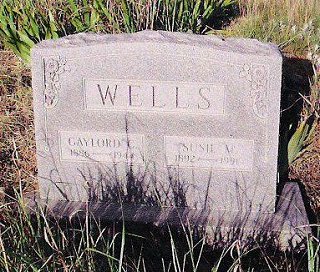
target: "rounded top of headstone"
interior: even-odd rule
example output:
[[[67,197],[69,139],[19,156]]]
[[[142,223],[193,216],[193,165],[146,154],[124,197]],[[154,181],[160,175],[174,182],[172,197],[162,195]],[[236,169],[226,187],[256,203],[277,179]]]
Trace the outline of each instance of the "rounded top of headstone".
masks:
[[[271,43],[263,43],[255,39],[235,38],[224,38],[213,35],[200,35],[188,33],[161,31],[144,30],[139,32],[133,33],[109,34],[83,33],[76,34],[53,40],[46,40],[42,41],[35,46],[33,50],[44,49],[67,48],[82,47],[107,44],[122,43],[147,43],[170,44],[174,44],[189,45],[195,47],[205,47],[217,50],[243,54],[251,54],[263,56],[282,56],[277,46]]]

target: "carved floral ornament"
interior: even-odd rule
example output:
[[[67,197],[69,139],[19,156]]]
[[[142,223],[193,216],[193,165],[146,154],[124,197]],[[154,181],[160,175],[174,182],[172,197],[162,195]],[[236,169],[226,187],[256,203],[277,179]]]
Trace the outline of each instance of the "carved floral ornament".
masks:
[[[44,98],[44,106],[49,109],[55,107],[58,101],[59,92],[61,88],[60,76],[65,72],[70,70],[68,66],[67,65],[67,61],[66,59],[59,56],[60,57],[51,57],[47,59],[44,60],[45,85]]]
[[[244,64],[241,69],[239,74],[241,78],[245,78],[250,84],[250,95],[252,99],[252,104],[254,113],[260,118],[267,118],[269,109],[268,106],[268,97],[267,78],[268,76],[266,67],[262,65],[252,65]]]

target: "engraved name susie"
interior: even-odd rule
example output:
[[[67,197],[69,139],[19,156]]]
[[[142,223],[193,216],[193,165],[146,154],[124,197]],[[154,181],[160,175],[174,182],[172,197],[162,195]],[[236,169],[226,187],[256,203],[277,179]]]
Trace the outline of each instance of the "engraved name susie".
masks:
[[[89,110],[115,110],[138,111],[173,112],[199,114],[220,115],[224,114],[224,103],[225,91],[224,86],[217,86],[209,83],[181,82],[167,82],[139,81],[111,80],[105,79],[101,80],[93,79],[84,79],[83,83],[85,99],[85,108]]]

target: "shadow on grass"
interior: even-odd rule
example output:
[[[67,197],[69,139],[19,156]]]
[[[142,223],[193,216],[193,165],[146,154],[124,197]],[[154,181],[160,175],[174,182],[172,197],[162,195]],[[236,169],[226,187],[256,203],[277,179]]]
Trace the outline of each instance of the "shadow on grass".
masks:
[[[49,205],[32,205],[34,210],[30,218],[31,224],[27,222],[14,223],[17,218],[23,218],[19,212],[21,208],[15,209],[17,215],[10,217],[11,222],[4,222],[10,230],[6,232],[4,238],[6,246],[14,249],[20,241],[12,240],[10,233],[14,227],[19,229],[14,233],[22,233],[37,243],[38,251],[45,252],[44,261],[51,256],[63,258],[66,264],[72,266],[76,260],[82,265],[84,270],[79,271],[87,271],[90,262],[95,271],[106,271],[106,267],[110,267],[110,258],[117,263],[122,255],[124,257],[122,265],[125,271],[209,271],[214,267],[219,269],[213,271],[227,271],[231,268],[246,271],[253,268],[258,271],[264,270],[269,271],[281,270],[286,271],[306,271],[307,264],[305,250],[303,250],[304,240],[297,244],[289,240],[289,247],[283,248],[281,234],[279,230],[291,215],[295,221],[294,215],[297,208],[297,186],[290,186],[286,191],[279,204],[276,216],[269,216],[265,213],[252,216],[250,211],[231,215],[230,212],[213,214],[217,217],[215,222],[210,224],[210,212],[206,210],[196,212],[192,209],[184,208],[175,208],[147,207],[143,205],[134,206],[127,203],[94,203],[59,201],[54,202]],[[27,255],[33,253],[24,247]],[[194,263],[198,263],[197,270],[194,270]],[[53,240],[58,246],[50,246]],[[178,262],[181,269],[174,267]],[[26,247],[35,246],[29,243]],[[83,257],[76,259],[77,255]],[[57,263],[62,262],[58,258]],[[296,224],[301,225],[298,220]]]
[[[150,223],[139,223],[131,221],[125,223],[119,218],[112,222],[96,218],[85,212],[76,213],[69,217],[55,218],[40,209],[33,217],[25,213],[22,205],[8,212],[5,220],[0,222],[1,238],[11,268],[21,265],[27,269],[31,263],[33,267],[44,267],[50,271],[57,271],[61,269],[71,269],[63,271],[117,271],[122,257],[121,266],[124,271],[206,271],[231,271],[246,271],[250,269],[256,271],[307,271],[307,254],[300,248],[289,248],[284,251],[279,242],[279,236],[275,234],[265,234],[256,230],[245,239],[241,238],[243,230],[228,230],[222,235],[218,228],[214,234],[215,238],[208,242],[207,229],[189,224],[178,224],[174,226],[170,226],[166,223],[156,226]],[[198,263],[196,270],[194,263]],[[176,212],[175,217],[180,217]]]

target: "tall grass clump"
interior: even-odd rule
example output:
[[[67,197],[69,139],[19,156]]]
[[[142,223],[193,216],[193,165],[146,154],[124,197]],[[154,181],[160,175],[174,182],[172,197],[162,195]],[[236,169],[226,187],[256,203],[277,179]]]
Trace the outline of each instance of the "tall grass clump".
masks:
[[[226,20],[229,20],[233,13],[234,1],[230,0],[140,0],[136,1],[132,0],[64,0],[49,1],[41,0],[23,0],[19,1],[7,0],[2,0],[0,8],[0,38],[4,45],[11,48],[15,53],[27,62],[30,60],[30,49],[35,43],[45,39],[52,39],[71,34],[88,31],[109,33],[132,32],[147,29],[190,32],[197,33],[204,33],[212,28],[220,28]]]
[[[170,236],[156,231],[150,233],[146,232],[147,227],[140,227],[139,233],[144,232],[147,238],[127,231],[127,226],[124,222],[112,223],[106,223],[94,218],[86,211],[84,216],[56,220],[48,215],[45,210],[40,208],[30,213],[22,197],[16,194],[17,199],[12,199],[12,202],[1,206],[0,229],[0,271],[93,271],[97,272],[102,271],[180,271],[200,271],[199,266],[206,267],[208,272],[210,268],[209,263],[201,264],[204,245],[204,238],[195,243],[191,229],[185,229],[179,234],[169,229]]]
[[[123,265],[120,257],[123,252],[117,249],[125,242],[120,232],[107,235],[107,228],[102,229],[98,223],[87,218],[82,222],[70,224],[67,221],[59,223],[47,217],[44,211],[40,209],[37,213],[31,215],[27,209],[22,199],[14,200],[14,207],[1,207],[2,211],[2,218],[0,228],[0,268],[6,271],[106,271],[109,267],[111,271],[121,271]],[[96,252],[95,248],[105,253],[103,256]]]
[[[101,271],[198,271],[204,248],[204,239],[195,240],[191,229],[185,228],[179,233],[169,230],[170,236],[162,233],[168,233],[166,226],[151,232],[149,228],[142,225],[135,228],[131,228],[132,232],[128,231],[129,224],[122,222],[107,223],[95,218],[87,211],[82,211],[82,216],[75,214],[72,218],[56,219],[49,215],[45,209],[38,206],[32,210],[28,207],[26,199],[15,190],[15,198],[10,197],[11,201],[0,206],[0,271],[93,271],[97,272]],[[184,265],[182,270],[175,268],[176,262]],[[175,252],[174,256],[171,250]]]
[[[57,221],[49,217],[43,209],[39,209],[35,213],[31,213],[27,208],[23,199],[20,198],[12,201],[12,208],[9,203],[1,207],[2,211],[0,223],[0,270],[3,271],[113,271],[139,271],[139,265],[141,268],[141,261],[138,255],[137,263],[128,256],[124,255],[126,240],[131,235],[126,230],[124,226],[116,231],[113,225],[103,225],[87,214],[83,219],[76,218]]]

